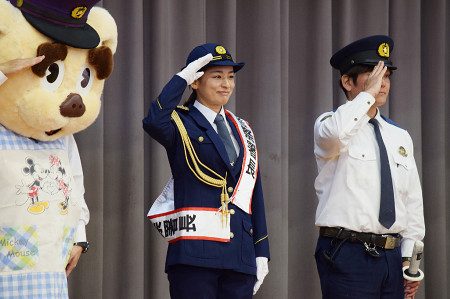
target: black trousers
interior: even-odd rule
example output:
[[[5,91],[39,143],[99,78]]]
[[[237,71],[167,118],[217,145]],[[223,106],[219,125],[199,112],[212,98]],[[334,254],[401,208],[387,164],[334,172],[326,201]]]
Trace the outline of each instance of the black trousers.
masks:
[[[320,278],[322,293],[324,299],[330,298],[337,299],[343,298],[352,299],[404,299],[404,294],[402,264],[402,260],[400,247],[393,249],[386,249],[376,248],[380,257],[373,257],[366,252],[364,244],[360,242],[352,243],[348,241],[344,242],[340,248],[338,248],[340,240],[335,240],[333,243],[333,238],[323,237],[319,237],[315,254],[317,266]],[[324,255],[325,250],[330,257],[334,252],[334,250],[338,250],[335,255],[332,262],[326,259]]]
[[[206,268],[179,264],[169,267],[168,272],[168,278],[170,285],[170,295],[172,299],[248,299],[252,298],[254,284],[256,280],[256,276],[248,274],[236,272],[232,270]]]

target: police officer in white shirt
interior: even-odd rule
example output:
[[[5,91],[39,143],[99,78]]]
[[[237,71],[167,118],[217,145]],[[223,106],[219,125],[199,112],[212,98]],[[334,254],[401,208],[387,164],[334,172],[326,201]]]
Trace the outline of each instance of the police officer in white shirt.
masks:
[[[334,54],[330,61],[331,65],[341,72],[340,85],[349,100],[332,112],[323,113],[316,121],[314,129],[314,151],[318,168],[318,175],[315,181],[315,188],[319,202],[316,213],[316,225],[320,230],[315,256],[321,283],[323,298],[396,298],[413,297],[419,286],[419,282],[408,282],[403,279],[402,266],[408,265],[415,241],[423,239],[425,233],[422,194],[419,177],[413,154],[413,144],[409,133],[380,114],[378,107],[386,103],[390,88],[390,76],[395,69],[389,57],[393,49],[393,40],[386,36],[378,35],[364,38],[351,43]]]

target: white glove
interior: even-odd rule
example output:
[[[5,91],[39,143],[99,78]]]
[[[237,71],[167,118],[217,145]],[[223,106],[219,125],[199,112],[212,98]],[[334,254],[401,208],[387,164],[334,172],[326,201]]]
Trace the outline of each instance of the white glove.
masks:
[[[266,257],[256,257],[256,261],[257,271],[256,275],[257,279],[254,286],[253,295],[255,295],[259,289],[262,284],[265,277],[269,272],[268,265],[268,258]]]
[[[192,84],[195,80],[199,79],[204,73],[205,72],[199,72],[200,69],[206,65],[211,61],[213,57],[212,54],[208,53],[208,54],[189,63],[183,70],[176,74],[182,78],[186,81],[188,85]]]

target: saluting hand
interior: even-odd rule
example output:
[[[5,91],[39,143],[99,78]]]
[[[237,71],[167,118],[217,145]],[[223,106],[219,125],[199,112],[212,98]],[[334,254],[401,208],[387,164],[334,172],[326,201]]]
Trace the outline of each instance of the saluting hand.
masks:
[[[39,57],[28,58],[24,58],[16,59],[2,63],[0,63],[0,70],[3,74],[7,76],[15,73],[39,63],[46,57],[42,56],[37,56]]]
[[[184,79],[187,83],[188,85],[192,84],[195,80],[199,79],[204,73],[205,72],[199,72],[200,69],[206,65],[211,61],[213,57],[212,54],[208,53],[208,54],[198,59],[193,61],[186,66],[183,70],[176,74],[179,76]]]
[[[373,97],[377,96],[381,88],[383,78],[387,70],[387,67],[385,66],[383,61],[379,61],[370,74],[367,78],[365,82],[364,81],[363,91],[370,93]]]

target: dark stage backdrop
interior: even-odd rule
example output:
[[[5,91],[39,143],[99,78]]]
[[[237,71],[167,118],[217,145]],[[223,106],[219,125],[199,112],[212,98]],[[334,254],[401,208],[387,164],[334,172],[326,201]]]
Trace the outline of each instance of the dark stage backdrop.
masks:
[[[416,299],[450,299],[450,252],[449,248],[450,218],[448,200],[450,196],[450,117],[449,93],[450,55],[450,0],[269,0],[105,0],[101,3],[116,18],[119,31],[119,45],[115,58],[115,69],[105,86],[102,112],[93,126],[76,135],[85,173],[86,199],[91,212],[87,233],[91,247],[69,279],[71,298],[104,298],[113,299],[168,298],[168,284],[164,269],[166,243],[151,225],[145,214],[170,176],[165,150],[144,133],[141,123],[151,100],[155,99],[165,84],[184,64],[187,55],[193,47],[206,42],[222,42],[231,52],[236,60],[248,63],[237,75],[236,91],[228,105],[229,109],[249,121],[255,132],[258,145],[271,247],[270,271],[256,298],[321,298],[318,276],[313,256],[318,232],[313,223],[317,201],[313,185],[317,170],[313,153],[313,122],[322,112],[329,111],[344,103],[345,99],[337,84],[339,74],[330,67],[329,59],[334,52],[349,42],[368,35],[387,34],[395,40],[395,46],[391,57],[398,69],[392,77],[390,97],[382,112],[410,132],[415,144],[415,155],[422,181],[427,232],[425,240],[425,257],[421,267],[425,272],[425,280]]]

